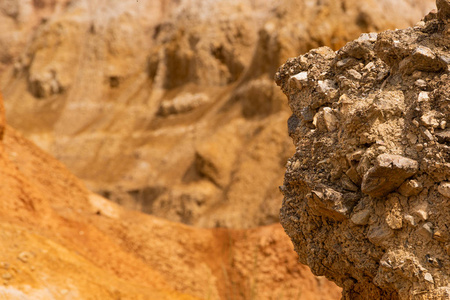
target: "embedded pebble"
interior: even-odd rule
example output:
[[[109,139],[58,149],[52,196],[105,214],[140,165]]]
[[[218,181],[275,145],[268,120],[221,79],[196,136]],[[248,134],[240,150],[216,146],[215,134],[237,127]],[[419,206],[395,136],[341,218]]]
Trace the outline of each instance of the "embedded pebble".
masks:
[[[432,223],[428,222],[424,224],[416,231],[420,234],[420,235],[426,239],[426,241],[432,240],[431,239],[433,235],[433,227]]]
[[[423,91],[419,93],[418,100],[419,104],[421,102],[425,102],[429,101],[430,97],[429,99],[429,94],[430,93],[426,92]]]
[[[22,252],[18,255],[18,259],[25,263],[27,263],[32,256],[33,255],[29,252],[25,251],[23,252]]]
[[[415,81],[415,85],[420,88],[422,88],[422,89],[427,87],[427,85],[426,81],[425,81],[422,79],[418,79]]]
[[[346,72],[350,75],[349,76],[356,80],[360,80],[362,77],[362,75],[357,71],[353,69],[351,69]]]
[[[399,187],[406,179],[414,175],[418,170],[418,162],[414,160],[398,155],[382,154],[377,157],[376,165],[367,171],[364,175],[361,187],[362,192],[373,197],[377,197],[385,195]]]
[[[439,185],[438,190],[438,192],[442,195],[448,198],[450,198],[450,182],[443,182]]]
[[[359,225],[365,225],[368,223],[370,216],[370,209],[366,208],[352,215],[351,220],[354,224]]]
[[[418,209],[413,212],[413,215],[417,217],[419,220],[424,221],[428,219],[428,213],[423,209]]]
[[[404,220],[410,225],[414,227],[417,225],[413,216],[407,214],[407,215],[404,216]]]
[[[432,275],[429,273],[425,273],[424,275],[424,279],[429,282],[431,283],[435,283],[434,282]]]
[[[402,195],[408,197],[418,195],[423,188],[422,184],[418,181],[413,179],[411,180],[407,180],[399,187],[398,192]]]
[[[337,129],[339,120],[338,119],[333,112],[333,110],[329,107],[325,107],[323,110],[323,116],[326,128],[329,132],[335,131]]]
[[[308,77],[308,73],[305,71],[306,72],[301,72],[290,77],[291,87],[296,87],[299,89],[301,89],[307,82]]]

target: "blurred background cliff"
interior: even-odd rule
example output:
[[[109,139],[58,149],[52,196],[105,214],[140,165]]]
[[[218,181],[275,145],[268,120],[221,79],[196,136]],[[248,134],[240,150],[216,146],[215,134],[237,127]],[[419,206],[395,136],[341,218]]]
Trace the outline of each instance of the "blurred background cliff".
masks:
[[[435,6],[433,0],[87,0],[0,0],[0,89],[3,94],[7,127],[0,113],[0,236],[0,296],[12,299],[185,299],[339,299],[339,288],[323,278],[314,277],[307,267],[298,264],[292,244],[277,221],[282,198],[277,187],[282,184],[286,161],[295,151],[288,135],[286,122],[290,115],[285,98],[272,79],[277,69],[287,58],[300,55],[312,48],[327,45],[336,50],[361,33],[411,26]],[[26,138],[58,159],[64,166],[26,140]]]
[[[176,221],[203,227],[223,226],[237,228],[247,228],[277,222],[281,198],[277,187],[282,184],[285,161],[295,151],[286,131],[286,121],[290,115],[284,97],[272,81],[275,71],[287,58],[296,56],[318,46],[328,45],[336,50],[361,33],[411,26],[434,7],[434,1],[428,0],[338,0],[282,0],[141,0],[137,1],[43,0],[2,0],[0,4],[0,87],[4,95],[8,123],[61,161],[93,191],[125,206]]]

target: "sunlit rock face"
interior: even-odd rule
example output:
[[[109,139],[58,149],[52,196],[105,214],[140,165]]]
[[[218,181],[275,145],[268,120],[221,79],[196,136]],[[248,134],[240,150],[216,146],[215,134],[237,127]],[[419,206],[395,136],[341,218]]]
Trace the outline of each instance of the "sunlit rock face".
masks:
[[[449,1],[437,1],[438,10],[430,13],[414,27],[405,29],[363,34],[336,52],[326,47],[311,50],[307,54],[288,60],[276,73],[276,81],[286,95],[293,114],[288,121],[289,133],[296,147],[296,153],[288,162],[282,190],[284,197],[281,213],[281,223],[293,242],[301,262],[309,265],[314,273],[327,276],[343,288],[343,299],[446,299],[450,297],[449,223],[450,219],[450,144],[448,124],[450,117],[450,42]]]
[[[281,197],[276,187],[281,184],[285,161],[295,151],[285,129],[285,121],[290,115],[282,93],[275,85],[272,79],[279,65],[288,58],[326,44],[337,49],[363,32],[408,27],[435,6],[433,1],[343,1],[268,1],[264,0],[226,1],[187,0],[179,1],[87,1],[11,1],[1,1],[0,60],[5,71],[0,73],[0,86],[5,94],[8,122],[63,162],[93,190],[124,205],[173,220],[200,226],[249,227],[277,222]],[[17,13],[10,12],[14,6]]]

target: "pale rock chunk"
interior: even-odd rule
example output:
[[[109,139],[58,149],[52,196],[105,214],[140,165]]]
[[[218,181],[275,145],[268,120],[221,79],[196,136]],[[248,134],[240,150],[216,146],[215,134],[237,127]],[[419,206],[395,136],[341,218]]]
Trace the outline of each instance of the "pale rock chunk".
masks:
[[[374,226],[376,227],[371,227],[368,232],[367,237],[372,243],[378,246],[380,246],[390,238],[394,236],[394,234],[393,230],[386,226]]]
[[[348,74],[352,79],[357,80],[361,80],[362,76],[359,72],[353,69],[351,69],[347,71]]]
[[[432,275],[429,273],[425,273],[424,278],[425,280],[429,282],[434,284],[434,281]]]
[[[429,92],[428,92],[423,91],[419,93],[418,100],[419,103],[424,102],[428,102],[430,100],[429,96]]]
[[[363,70],[368,71],[370,71],[376,68],[374,62],[370,62],[364,66]]]
[[[434,141],[434,137],[429,130],[424,127],[421,127],[420,129],[422,133],[422,134],[427,140],[431,142],[432,141]]]
[[[417,228],[417,233],[422,236],[425,240],[427,242],[428,242],[432,239],[433,233],[433,224],[429,222],[428,222],[424,224],[418,229]]]
[[[338,103],[340,112],[344,114],[348,114],[354,102],[351,98],[346,95],[348,94],[344,94],[340,96]]]
[[[416,180],[412,179],[414,180],[408,180],[406,181],[399,187],[398,192],[402,195],[406,197],[418,195],[423,188],[422,184]]]
[[[418,79],[415,81],[415,85],[418,87],[423,89],[427,87],[427,83],[422,79]]]
[[[437,128],[440,124],[440,122],[438,120],[438,118],[442,117],[442,114],[436,111],[432,110],[433,111],[429,111],[422,115],[420,119],[423,125],[427,126],[428,127]]]
[[[398,155],[384,154],[377,156],[376,165],[368,170],[364,175],[361,188],[363,193],[367,194],[373,197],[377,197],[384,196],[396,189],[407,179],[415,174],[418,170],[418,162],[414,160]]]
[[[368,223],[370,216],[370,210],[371,209],[367,208],[353,214],[351,218],[351,220],[354,224],[359,225],[365,225]]]
[[[386,224],[392,229],[398,229],[402,228],[402,218],[399,213],[399,212],[389,212],[386,218]]]
[[[413,216],[412,216],[408,214],[407,213],[404,217],[404,220],[410,225],[414,227],[418,225],[417,224]]]
[[[438,190],[438,192],[442,195],[448,198],[450,198],[450,182],[443,182],[439,185]]]
[[[413,213],[413,214],[418,220],[423,221],[427,220],[428,218],[428,213],[425,209],[419,208],[420,209],[416,209]]]
[[[350,209],[344,202],[343,194],[331,188],[327,187],[319,187],[307,195],[308,206],[319,215],[325,216],[337,221],[343,221],[344,219],[349,217]]]
[[[379,112],[384,116],[391,116],[389,115],[398,116],[402,116],[406,109],[406,107],[404,99],[404,95],[402,91],[385,91],[379,93],[374,100],[372,109],[377,112]]]
[[[338,127],[339,120],[338,119],[335,115],[333,110],[329,107],[325,107],[323,110],[323,117],[325,124],[326,129],[330,132],[331,132],[335,131]]]
[[[438,72],[443,70],[447,68],[447,64],[439,57],[429,48],[424,46],[418,46],[412,53],[412,54],[404,59],[400,62],[399,67],[402,72],[406,74],[410,74],[415,71],[434,72]]]
[[[341,60],[336,63],[336,67],[340,68],[343,67],[347,67],[352,64],[355,64],[356,63],[355,59],[351,58],[345,58]]]
[[[357,41],[363,41],[376,42],[377,40],[378,34],[375,32],[371,32],[369,33],[363,33],[358,37]]]
[[[290,77],[290,81],[291,87],[295,87],[299,89],[303,88],[304,85],[306,85],[308,78],[308,74],[305,70],[304,72],[301,72]]]
[[[443,143],[450,142],[450,130],[446,130],[444,131],[435,133],[435,135],[440,143]]]
[[[326,79],[326,80],[323,81],[321,80],[318,81],[318,91],[322,93],[327,95],[334,96],[336,93],[336,83],[335,81]]]

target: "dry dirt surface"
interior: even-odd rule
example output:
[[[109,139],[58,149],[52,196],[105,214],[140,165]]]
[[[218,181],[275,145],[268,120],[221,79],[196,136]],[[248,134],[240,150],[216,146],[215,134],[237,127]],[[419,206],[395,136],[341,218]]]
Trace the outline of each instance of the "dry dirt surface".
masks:
[[[277,222],[282,198],[278,190],[287,158],[295,151],[285,129],[285,123],[290,114],[283,95],[272,81],[279,65],[288,58],[323,45],[339,48],[362,32],[408,27],[435,6],[433,0],[327,0],[323,1],[289,0],[276,1],[258,0],[148,0],[130,1],[80,0],[37,0],[33,1],[1,0],[0,8],[0,87],[4,93],[9,124],[61,161],[92,190],[123,205],[175,221],[203,227],[223,226],[237,228],[247,228]]]
[[[46,299],[225,299],[316,299],[331,300],[339,298],[340,289],[323,277],[313,277],[308,267],[298,264],[297,255],[280,225],[274,225],[247,230],[213,229],[198,229],[126,209],[91,192],[59,162],[5,124],[2,100],[0,96],[0,299]]]
[[[276,73],[276,80],[288,98],[289,105],[293,113],[288,122],[289,132],[297,149],[295,155],[289,160],[282,190],[284,194],[281,223],[292,240],[302,263],[309,265],[315,275],[324,275],[343,288],[343,299],[450,299],[450,39],[450,0],[437,0],[437,8],[413,27],[405,29],[363,34],[336,52],[327,47],[311,50],[307,54],[288,60]]]

